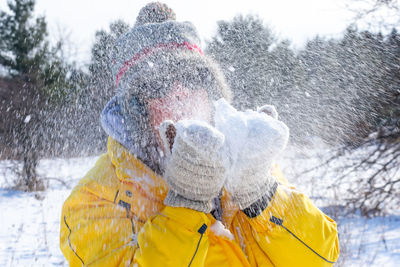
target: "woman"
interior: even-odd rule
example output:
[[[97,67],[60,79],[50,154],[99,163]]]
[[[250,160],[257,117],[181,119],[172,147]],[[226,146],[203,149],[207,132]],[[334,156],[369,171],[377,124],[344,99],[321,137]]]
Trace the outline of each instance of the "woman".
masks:
[[[269,106],[263,110],[270,115],[253,111],[238,112],[222,99],[213,108],[212,101],[222,98],[230,100],[230,92],[218,66],[200,50],[197,32],[191,23],[175,21],[175,13],[164,4],[150,3],[140,10],[135,26],[117,42],[112,65],[118,93],[106,106],[101,117],[103,129],[109,134],[107,153],[101,156],[95,166],[75,187],[63,206],[60,241],[61,249],[71,266],[128,266],[136,264],[144,266],[331,266],[339,255],[337,231],[335,222],[321,212],[306,196],[292,188],[273,165],[273,160],[285,147],[289,131]]]

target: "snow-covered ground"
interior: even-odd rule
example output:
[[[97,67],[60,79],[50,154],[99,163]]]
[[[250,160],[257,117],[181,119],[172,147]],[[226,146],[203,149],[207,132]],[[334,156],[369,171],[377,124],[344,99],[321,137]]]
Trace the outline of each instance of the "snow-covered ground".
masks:
[[[61,208],[64,201],[68,196],[72,188],[87,171],[94,165],[96,158],[77,158],[68,160],[62,159],[41,160],[39,168],[39,174],[49,177],[49,189],[44,192],[36,193],[28,193],[14,190],[4,189],[10,181],[12,174],[6,168],[11,165],[9,161],[0,162],[0,182],[4,184],[0,192],[0,266],[68,266],[59,248],[59,232],[60,226]],[[57,180],[55,179],[60,179],[63,183]]]
[[[79,180],[95,163],[96,157],[89,158],[59,159],[48,159],[40,161],[39,173],[49,178],[49,190],[39,193],[28,193],[7,189],[12,179],[12,173],[6,168],[11,165],[9,161],[0,161],[0,266],[68,266],[59,248],[59,229],[62,204],[69,194],[72,188]],[[340,262],[336,266],[372,266],[379,265],[387,267],[392,266],[399,266],[400,258],[400,216],[391,215],[369,219],[356,215],[341,217],[338,222],[340,232],[341,252]],[[332,203],[329,194],[325,194],[325,198],[320,197],[322,188],[327,187],[325,181],[315,181],[315,175],[311,178],[302,176],[300,181],[293,177],[295,169],[289,167],[291,161],[287,160],[281,163],[290,179],[302,190],[306,191],[321,207],[328,206]],[[307,163],[302,162],[302,167]]]

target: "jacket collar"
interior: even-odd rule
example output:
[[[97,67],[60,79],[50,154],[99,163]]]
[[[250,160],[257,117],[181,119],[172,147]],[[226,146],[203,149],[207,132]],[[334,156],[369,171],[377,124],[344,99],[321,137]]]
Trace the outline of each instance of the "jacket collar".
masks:
[[[150,192],[156,193],[160,197],[165,198],[168,188],[166,183],[162,176],[158,175],[125,148],[113,138],[109,137],[108,142],[108,154],[115,168],[116,173],[121,182],[125,182],[140,183],[140,185]]]

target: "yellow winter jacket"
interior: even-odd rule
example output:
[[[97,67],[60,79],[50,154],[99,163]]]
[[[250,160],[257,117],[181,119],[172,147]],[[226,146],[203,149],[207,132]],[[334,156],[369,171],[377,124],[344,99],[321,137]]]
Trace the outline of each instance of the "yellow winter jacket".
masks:
[[[336,223],[322,212],[303,194],[290,187],[278,171],[273,172],[279,183],[277,190],[267,208],[259,215],[251,219],[231,203],[226,192],[222,198],[223,217],[221,222],[232,234],[225,230],[211,215],[189,209],[164,206],[163,201],[168,190],[167,186],[163,178],[157,175],[114,140],[109,137],[108,152],[99,158],[94,168],[79,182],[63,205],[60,235],[60,248],[71,266],[330,266],[338,259],[339,251]]]

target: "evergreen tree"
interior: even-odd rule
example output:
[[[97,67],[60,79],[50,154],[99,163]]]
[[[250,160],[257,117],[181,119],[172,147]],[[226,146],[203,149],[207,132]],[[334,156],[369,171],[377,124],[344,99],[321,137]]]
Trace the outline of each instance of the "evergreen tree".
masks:
[[[275,38],[270,29],[264,26],[262,20],[257,17],[249,15],[245,17],[240,15],[235,17],[231,22],[223,21],[218,21],[218,27],[217,34],[207,45],[207,52],[210,54],[220,63],[229,84],[234,94],[233,104],[239,108],[252,108],[266,102],[273,93],[273,91],[268,89],[274,86],[270,70],[271,64],[269,49],[274,42]]]
[[[6,67],[12,75],[27,75],[38,71],[39,67],[46,62],[46,54],[48,51],[48,44],[45,40],[47,33],[47,27],[44,17],[38,17],[32,24],[32,14],[34,9],[35,1],[31,0],[17,0],[8,2],[8,7],[11,12],[10,14],[0,10],[0,64]]]

